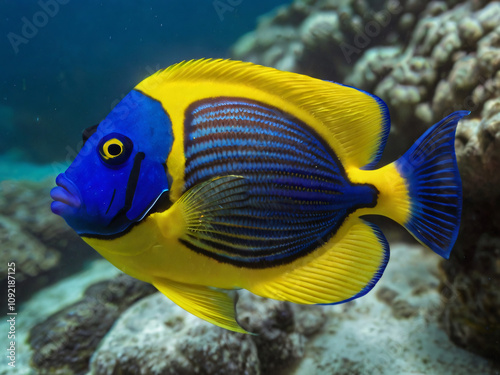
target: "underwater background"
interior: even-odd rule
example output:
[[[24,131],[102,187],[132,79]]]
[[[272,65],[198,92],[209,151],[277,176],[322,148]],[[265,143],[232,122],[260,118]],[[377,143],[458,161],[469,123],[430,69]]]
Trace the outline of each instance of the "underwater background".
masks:
[[[253,1],[248,0],[184,1],[81,1],[69,0],[13,1],[0,1],[1,30],[0,57],[0,253],[1,302],[5,316],[0,323],[0,340],[4,354],[0,374],[445,374],[500,374],[500,113],[500,1],[339,0]],[[260,298],[243,292],[238,304],[239,318],[256,336],[237,334],[215,327],[185,312],[162,296],[153,287],[122,274],[90,248],[60,218],[50,212],[50,193],[56,175],[67,167],[82,145],[81,130],[100,122],[137,83],[158,70],[179,61],[205,57],[229,57],[345,83],[378,95],[389,105],[392,127],[383,161],[395,160],[431,125],[455,110],[469,110],[472,114],[459,124],[456,139],[457,157],[463,183],[464,202],[460,235],[449,260],[442,260],[386,221],[381,223],[391,244],[391,258],[386,272],[371,293],[361,299],[335,306],[304,306]],[[15,278],[15,297],[9,295],[8,285]]]

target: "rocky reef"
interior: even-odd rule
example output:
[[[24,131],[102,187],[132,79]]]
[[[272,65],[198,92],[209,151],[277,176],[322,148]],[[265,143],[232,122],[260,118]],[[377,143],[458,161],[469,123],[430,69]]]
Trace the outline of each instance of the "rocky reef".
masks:
[[[89,371],[89,358],[91,374],[141,373],[146,374],[162,373],[167,374],[230,374],[245,373],[249,374],[270,373],[290,366],[303,357],[308,339],[322,328],[326,320],[325,310],[314,306],[300,306],[261,298],[248,293],[242,293],[238,306],[240,324],[256,335],[235,334],[208,323],[186,312],[159,293],[146,297],[156,290],[151,286],[125,275],[120,275],[114,279],[95,284],[88,288],[81,300],[62,309],[31,328],[29,340],[33,354],[30,361],[39,374],[61,373],[68,374],[82,374]],[[141,300],[126,310],[131,304],[140,299]]]
[[[124,310],[136,301],[156,291],[151,285],[134,279],[129,276],[122,274],[114,279],[98,283],[87,288],[81,300],[64,308],[33,327],[30,331],[29,341],[33,351],[32,364],[40,374],[62,373],[67,374],[82,374],[87,371],[89,359],[106,333]]]
[[[500,3],[484,1],[433,1],[429,2],[385,0],[376,2],[364,1],[318,1],[296,0],[290,6],[282,7],[274,13],[263,17],[256,30],[242,37],[235,45],[232,52],[234,58],[251,61],[285,70],[295,71],[320,78],[349,84],[380,96],[388,104],[393,122],[392,130],[394,141],[388,143],[389,154],[396,155],[405,151],[428,126],[457,109],[469,109],[478,117],[486,101],[500,95],[500,40],[499,35]]]
[[[306,337],[316,333],[324,324],[326,318],[323,310],[304,306],[292,306],[287,303],[263,299],[247,293],[243,294],[237,309],[241,311],[240,322],[244,327],[257,334],[256,336],[235,333],[227,331],[199,319],[183,310],[169,301],[162,295],[158,293],[139,302],[122,315],[110,332],[105,338],[92,358],[90,366],[92,374],[107,375],[118,373],[137,373],[138,369],[145,374],[161,373],[167,374],[247,374],[272,373],[278,369],[283,370],[302,357],[305,349]]]
[[[159,293],[151,294],[154,288],[124,275],[88,287],[81,300],[64,307],[44,320],[39,320],[30,333],[30,349],[24,348],[20,352],[31,353],[35,371],[19,374],[143,374],[285,374],[304,375],[324,373],[331,374],[391,374],[412,371],[418,373],[452,373],[458,375],[474,373],[495,374],[495,368],[491,363],[454,345],[438,325],[442,297],[438,293],[437,256],[417,246],[397,245],[391,247],[392,258],[383,277],[373,292],[358,300],[335,306],[303,306],[265,299],[241,291],[237,307],[240,323],[256,335],[233,333],[212,325],[186,312]],[[76,289],[79,277],[74,275],[68,286],[66,280],[45,289],[28,304],[25,316],[30,310],[36,311],[41,299],[47,305],[61,302],[59,290]],[[100,266],[95,268],[96,277],[111,273],[112,265],[99,259]]]
[[[392,128],[384,159],[393,160],[402,153],[432,124],[455,110],[471,110],[471,115],[460,123],[456,139],[458,164],[462,175],[464,200],[461,231],[450,260],[442,262],[441,289],[444,300],[442,318],[443,326],[455,343],[488,357],[498,358],[500,351],[500,289],[500,238],[497,231],[500,226],[500,181],[498,172],[500,155],[500,1],[459,0],[420,2],[410,0],[394,1],[317,1],[297,0],[262,18],[256,30],[241,38],[233,48],[233,57],[321,78],[343,82],[376,94],[388,103],[392,121]]]
[[[500,171],[500,97],[486,101],[480,117],[471,119],[465,119],[460,122],[456,136],[456,153],[462,179],[465,202],[471,206],[476,205],[486,205],[491,210],[491,206],[497,206],[500,195],[500,175],[496,172]],[[492,223],[494,227],[496,223]]]
[[[23,293],[16,293],[17,303],[23,302],[35,291],[40,289],[52,282],[68,275],[82,267],[85,260],[97,257],[96,253],[80,239],[72,229],[67,226],[63,219],[51,212],[50,207],[50,191],[54,184],[54,177],[49,177],[40,182],[25,180],[8,180],[0,181],[0,241],[2,248],[0,255],[0,260],[4,265],[14,261],[16,270],[15,274],[17,287]],[[0,279],[5,280],[7,276],[7,267],[2,267],[0,271]],[[5,288],[2,293],[6,292]]]
[[[442,319],[445,328],[454,342],[470,350],[497,360],[500,353],[500,291],[498,287],[500,281],[500,214],[498,209],[500,205],[500,177],[498,173],[500,166],[500,97],[485,103],[480,119],[463,120],[457,132],[457,158],[463,181],[464,191],[463,224],[452,256],[449,261],[440,263],[444,276],[441,288],[445,301]]]
[[[352,66],[362,55],[365,49],[376,44],[393,44],[402,39],[406,39],[416,19],[425,7],[425,2],[405,1],[401,2],[390,0],[375,1],[327,0],[312,1],[308,0],[296,0],[288,6],[283,6],[273,13],[262,17],[255,31],[251,32],[240,39],[233,48],[233,57],[275,67],[279,69],[304,73],[325,79],[342,80],[352,70]]]

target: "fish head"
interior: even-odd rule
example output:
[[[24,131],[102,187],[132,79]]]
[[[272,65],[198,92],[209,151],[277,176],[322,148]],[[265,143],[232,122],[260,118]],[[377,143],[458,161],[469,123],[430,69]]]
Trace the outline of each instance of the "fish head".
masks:
[[[169,177],[166,165],[166,160],[173,143],[172,127],[169,117],[160,103],[133,89],[129,94],[122,99],[99,125],[87,129],[84,133],[84,145],[68,169],[56,178],[57,187],[53,188],[51,192],[52,201],[51,208],[54,213],[62,216],[71,227],[80,235],[93,236],[110,236],[119,234],[146,216],[156,204],[168,202]]]

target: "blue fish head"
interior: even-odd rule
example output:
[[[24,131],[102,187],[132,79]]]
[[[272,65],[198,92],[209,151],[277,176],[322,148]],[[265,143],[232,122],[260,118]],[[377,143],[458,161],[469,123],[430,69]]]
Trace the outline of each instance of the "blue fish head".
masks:
[[[172,146],[173,138],[171,123],[161,104],[137,91],[133,90],[125,97],[97,127],[91,130],[92,134],[88,137],[78,155],[66,171],[58,176],[56,180],[57,186],[50,192],[54,202],[50,205],[53,212],[62,216],[71,227],[80,235],[95,236],[109,236],[119,234],[143,218],[155,204],[165,200],[169,187],[169,179],[165,163]]]

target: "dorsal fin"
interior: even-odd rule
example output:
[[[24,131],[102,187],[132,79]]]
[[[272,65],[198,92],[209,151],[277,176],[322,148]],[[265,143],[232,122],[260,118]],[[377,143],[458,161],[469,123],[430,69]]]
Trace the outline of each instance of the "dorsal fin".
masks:
[[[202,59],[181,62],[159,71],[138,84],[136,89],[162,102],[168,111],[168,105],[174,106],[171,102],[179,100],[165,87],[171,84],[193,85],[194,90],[212,95],[217,95],[217,84],[221,84],[220,95],[228,95],[224,89],[231,85],[238,85],[237,89],[232,91],[251,99],[260,101],[295,115],[319,132],[332,147],[346,167],[369,168],[378,161],[387,137],[390,123],[387,107],[381,99],[355,88],[294,73],[280,71],[275,69],[245,62],[217,59]],[[203,91],[203,83],[210,83],[210,89]]]

